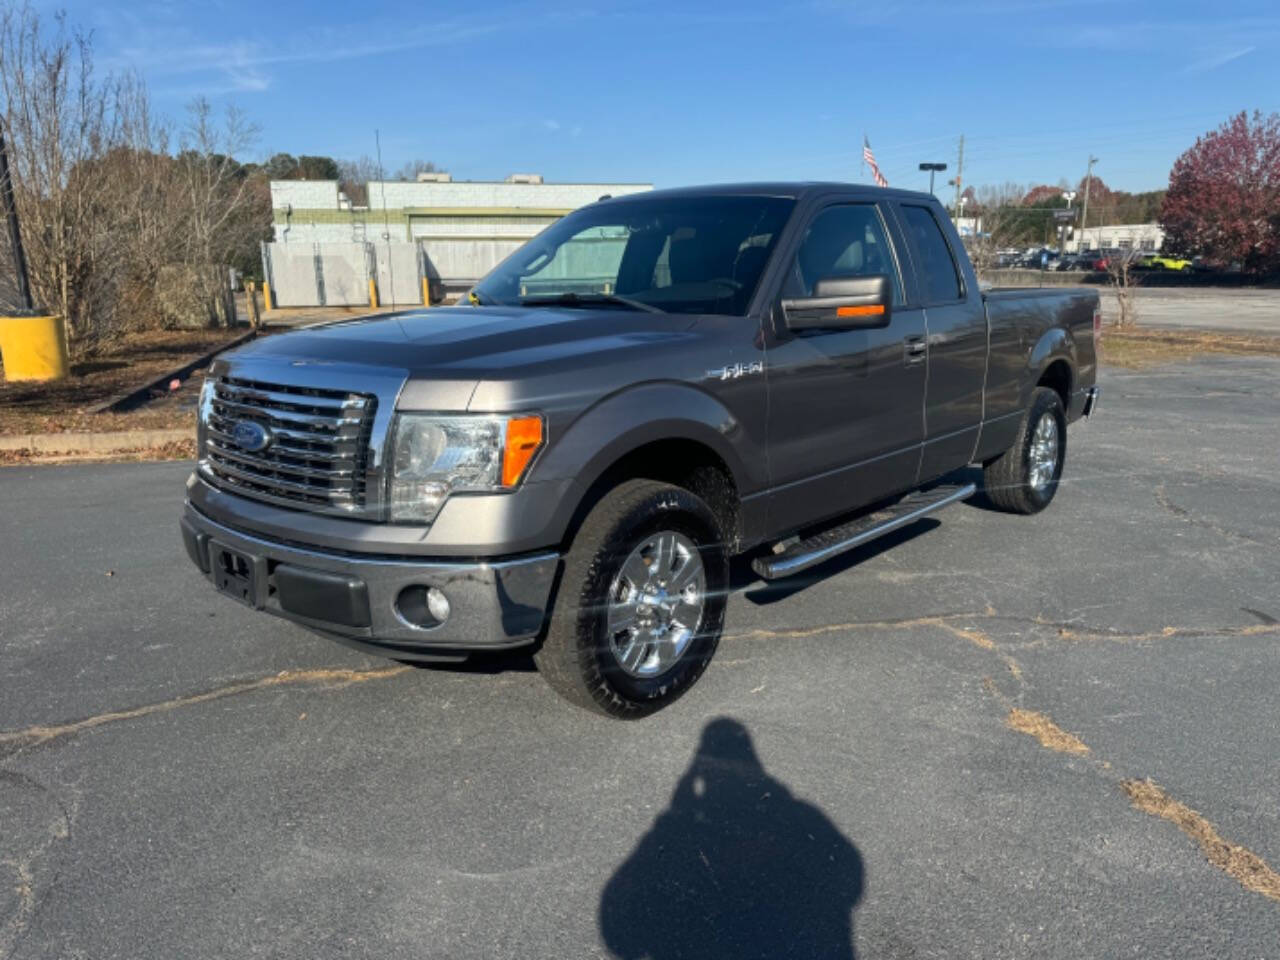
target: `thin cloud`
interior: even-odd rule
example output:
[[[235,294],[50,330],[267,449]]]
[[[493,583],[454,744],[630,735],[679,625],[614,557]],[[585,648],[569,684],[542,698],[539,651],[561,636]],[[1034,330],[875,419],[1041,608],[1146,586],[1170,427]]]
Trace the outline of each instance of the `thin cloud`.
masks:
[[[1184,75],[1196,75],[1209,72],[1248,55],[1257,49],[1256,45],[1251,45],[1197,61],[1186,66],[1180,73]]]

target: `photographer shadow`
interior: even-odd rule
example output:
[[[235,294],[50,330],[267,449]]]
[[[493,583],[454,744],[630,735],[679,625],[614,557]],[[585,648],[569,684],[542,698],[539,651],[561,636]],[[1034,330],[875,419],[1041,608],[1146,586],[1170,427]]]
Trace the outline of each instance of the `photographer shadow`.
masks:
[[[852,912],[863,891],[863,863],[856,848],[817,807],[794,797],[786,786],[764,771],[745,726],[733,719],[719,718],[706,725],[695,757],[677,784],[670,804],[607,883],[601,898],[598,919],[604,946],[622,960],[649,960],[800,957],[850,960],[854,957]]]

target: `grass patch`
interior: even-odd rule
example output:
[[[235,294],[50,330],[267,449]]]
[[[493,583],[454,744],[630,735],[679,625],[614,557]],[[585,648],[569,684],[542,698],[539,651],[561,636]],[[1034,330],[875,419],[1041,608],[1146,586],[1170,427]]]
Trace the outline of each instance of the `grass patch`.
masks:
[[[1280,337],[1260,335],[1223,333],[1211,331],[1155,329],[1121,329],[1106,327],[1101,341],[1100,360],[1105,365],[1134,369],[1192,361],[1206,354],[1257,355],[1280,356]]]
[[[1061,729],[1048,717],[1041,713],[1020,708],[1013,708],[1006,719],[1007,725],[1013,730],[1033,736],[1043,746],[1054,751],[1078,755],[1089,754],[1089,747],[1077,737]]]
[[[1130,779],[1120,785],[1135,808],[1151,815],[1168,820],[1199,845],[1202,853],[1209,862],[1235,879],[1245,888],[1280,902],[1280,877],[1261,857],[1244,847],[1229,842],[1222,838],[1212,824],[1199,813],[1171,797],[1157,784],[1149,779],[1144,780]]]

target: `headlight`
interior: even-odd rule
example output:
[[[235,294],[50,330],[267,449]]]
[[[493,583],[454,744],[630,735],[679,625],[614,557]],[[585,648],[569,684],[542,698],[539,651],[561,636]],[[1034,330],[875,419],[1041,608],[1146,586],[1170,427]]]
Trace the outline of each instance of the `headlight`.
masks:
[[[392,521],[432,521],[449,495],[456,492],[490,492],[517,487],[543,440],[542,417],[446,416],[431,414],[402,413],[396,416],[391,457],[390,514]]]
[[[203,458],[205,442],[205,434],[213,409],[213,402],[215,398],[215,381],[211,378],[207,378],[203,381],[199,397],[197,425],[197,458]]]

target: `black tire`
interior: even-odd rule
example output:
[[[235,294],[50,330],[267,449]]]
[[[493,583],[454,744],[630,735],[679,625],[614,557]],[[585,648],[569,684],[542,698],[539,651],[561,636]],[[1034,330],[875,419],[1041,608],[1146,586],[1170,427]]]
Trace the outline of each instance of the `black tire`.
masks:
[[[728,553],[715,516],[700,498],[681,488],[649,480],[631,480],[620,485],[605,495],[587,515],[568,553],[555,606],[544,642],[534,656],[540,673],[553,689],[575,705],[616,718],[639,719],[665,707],[683,695],[700,677],[715,652],[723,626],[729,579]],[[705,584],[701,622],[679,658],[661,674],[651,677],[636,677],[623,668],[607,635],[607,611],[610,589],[630,552],[649,537],[664,530],[681,534],[695,545],[704,568]]]
[[[1066,456],[1066,420],[1061,399],[1053,389],[1038,386],[1033,392],[1029,406],[1021,422],[1013,445],[1001,455],[985,463],[983,476],[986,495],[994,505],[1005,511],[1029,515],[1043,510],[1052,500],[1058,487]],[[1055,419],[1057,430],[1057,449],[1056,462],[1051,478],[1042,486],[1036,489],[1031,482],[1031,448],[1037,426],[1045,415]]]

